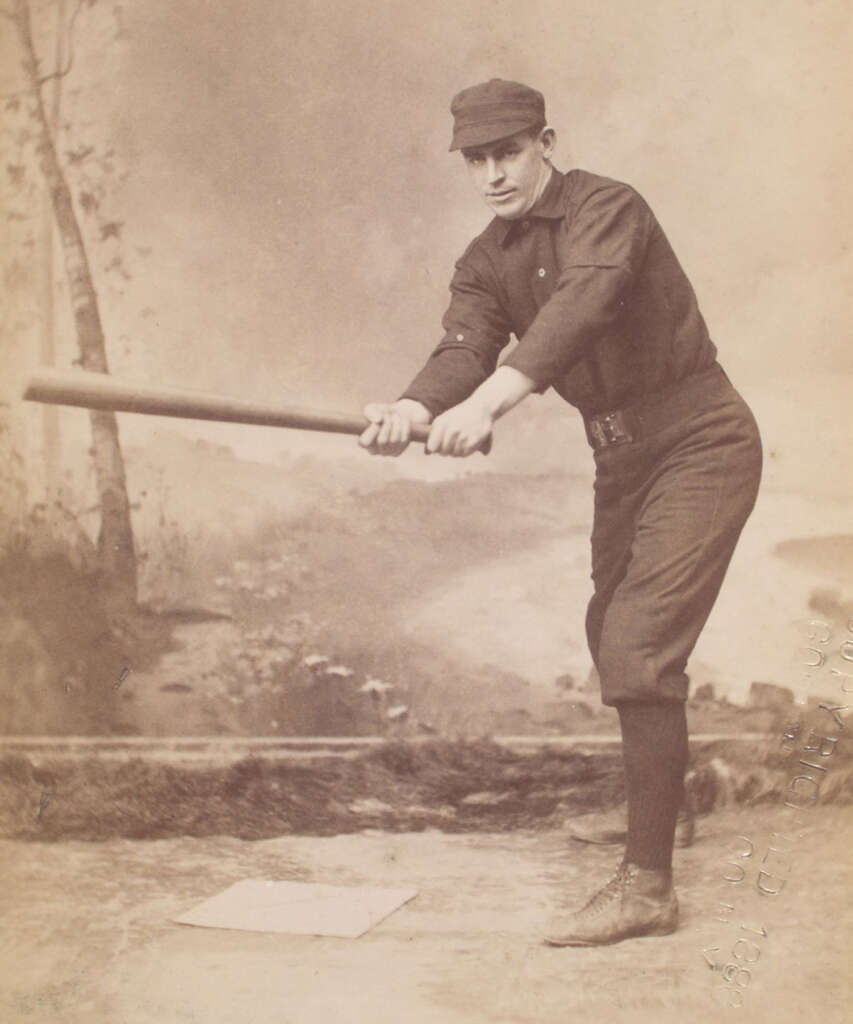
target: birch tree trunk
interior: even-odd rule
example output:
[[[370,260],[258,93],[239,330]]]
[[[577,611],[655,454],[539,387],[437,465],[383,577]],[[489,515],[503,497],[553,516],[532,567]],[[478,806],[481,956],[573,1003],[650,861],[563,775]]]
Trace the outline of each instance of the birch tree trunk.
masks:
[[[49,193],[61,243],[81,364],[86,371],[108,373],[105,342],[97,298],[82,234],[74,208],[69,186],[58,158],[41,91],[42,84],[33,39],[28,0],[13,0],[12,15],[23,49],[24,68],[33,98],[37,154]],[[98,544],[99,562],[103,581],[113,610],[126,610],[137,603],[137,570],[123,457],[114,413],[92,410],[91,414],[92,452],[101,517]]]

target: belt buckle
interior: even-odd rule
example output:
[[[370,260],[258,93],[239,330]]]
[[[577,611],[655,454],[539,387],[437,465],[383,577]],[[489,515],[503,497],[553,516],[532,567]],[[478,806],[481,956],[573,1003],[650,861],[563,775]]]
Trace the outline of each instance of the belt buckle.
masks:
[[[633,442],[634,438],[625,421],[625,417],[621,411],[616,411],[593,418],[590,424],[590,431],[596,448],[601,448]]]

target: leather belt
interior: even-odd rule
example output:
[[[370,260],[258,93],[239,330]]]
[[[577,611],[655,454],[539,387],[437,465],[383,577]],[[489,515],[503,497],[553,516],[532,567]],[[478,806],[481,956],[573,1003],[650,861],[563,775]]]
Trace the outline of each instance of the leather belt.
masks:
[[[629,425],[627,410],[619,410],[597,416],[586,421],[587,438],[593,450],[597,451],[611,446],[633,442],[637,433],[636,426]]]
[[[701,396],[710,395],[729,387],[728,379],[719,364],[715,362],[712,366],[688,377],[667,388],[648,396],[641,401],[621,410],[615,410],[585,418],[584,422],[588,441],[594,452],[615,446],[632,443],[688,416]]]

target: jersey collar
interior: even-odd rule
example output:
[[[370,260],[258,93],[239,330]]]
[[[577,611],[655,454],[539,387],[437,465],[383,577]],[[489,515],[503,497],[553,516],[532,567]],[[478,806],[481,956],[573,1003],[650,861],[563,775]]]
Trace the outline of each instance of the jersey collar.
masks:
[[[500,245],[505,245],[521,230],[534,218],[559,219],[566,215],[566,200],[570,189],[569,174],[563,174],[555,168],[542,194],[532,208],[524,217],[512,220],[496,218]]]

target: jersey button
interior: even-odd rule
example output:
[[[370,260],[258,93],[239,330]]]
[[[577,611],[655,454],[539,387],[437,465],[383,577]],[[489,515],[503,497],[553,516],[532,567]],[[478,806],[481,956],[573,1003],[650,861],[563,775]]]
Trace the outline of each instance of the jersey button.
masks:
[[[546,276],[546,272],[545,268],[541,267],[538,270],[538,275],[540,278],[544,278]]]

